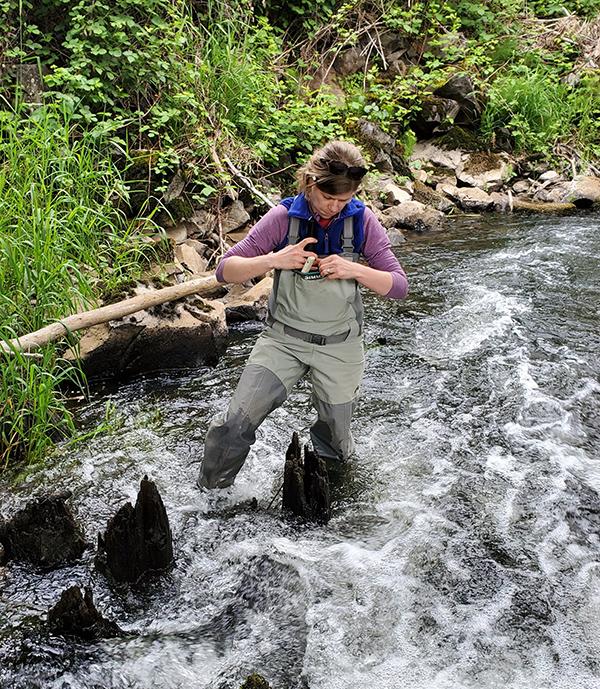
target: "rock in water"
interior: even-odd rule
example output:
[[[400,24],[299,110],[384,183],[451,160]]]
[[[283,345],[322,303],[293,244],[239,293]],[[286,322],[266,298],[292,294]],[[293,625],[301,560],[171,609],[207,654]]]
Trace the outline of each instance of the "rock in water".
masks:
[[[48,613],[48,626],[52,632],[60,634],[80,637],[89,640],[124,636],[125,632],[115,623],[104,618],[95,607],[91,589],[86,586],[84,596],[78,586],[72,586],[63,592],[58,602]]]
[[[257,673],[253,673],[249,675],[239,689],[270,689],[270,686],[266,679]]]
[[[167,514],[156,485],[145,476],[141,483],[135,508],[128,501],[109,522],[104,536],[98,534],[98,554],[96,558],[96,566],[102,571],[117,582],[136,582],[146,573],[168,569],[173,563],[173,554],[172,537]]]
[[[53,495],[43,496],[28,504],[8,521],[0,525],[0,539],[5,549],[5,557],[27,561],[44,569],[50,569],[73,561],[80,557],[86,546],[82,531],[75,521],[72,514],[65,502],[71,495],[69,491]]]
[[[298,434],[294,432],[291,443],[287,450],[285,463],[282,508],[290,510],[293,514],[307,520],[325,523],[329,521],[331,514],[329,484],[326,465],[323,459],[305,446],[303,459]]]

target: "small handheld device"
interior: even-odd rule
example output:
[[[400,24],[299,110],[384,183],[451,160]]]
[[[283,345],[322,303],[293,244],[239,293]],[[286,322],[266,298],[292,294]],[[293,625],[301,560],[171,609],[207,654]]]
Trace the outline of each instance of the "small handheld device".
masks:
[[[305,263],[301,270],[301,273],[308,273],[312,267],[313,264],[315,260],[315,256],[311,256],[307,258]]]

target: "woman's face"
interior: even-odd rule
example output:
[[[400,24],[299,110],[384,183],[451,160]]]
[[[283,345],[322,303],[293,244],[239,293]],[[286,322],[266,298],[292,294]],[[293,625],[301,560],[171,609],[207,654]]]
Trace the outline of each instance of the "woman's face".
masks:
[[[336,216],[353,197],[353,193],[335,195],[327,193],[321,190],[314,184],[306,193],[310,205],[313,212],[319,215],[321,218],[328,219]]]

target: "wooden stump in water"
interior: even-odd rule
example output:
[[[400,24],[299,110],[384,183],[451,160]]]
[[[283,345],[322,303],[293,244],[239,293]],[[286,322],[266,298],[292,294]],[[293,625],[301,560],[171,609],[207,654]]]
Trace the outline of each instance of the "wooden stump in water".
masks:
[[[0,538],[5,550],[5,557],[24,560],[44,569],[51,569],[64,564],[72,562],[81,556],[86,546],[83,534],[66,503],[72,493],[66,491],[52,495],[43,496],[28,504],[8,521],[0,524]]]
[[[48,613],[48,626],[51,631],[60,634],[78,637],[89,640],[124,636],[125,632],[115,623],[103,617],[95,607],[91,589],[86,586],[84,596],[78,586],[73,586],[63,591],[58,602]]]
[[[136,582],[146,573],[168,569],[173,565],[173,554],[172,537],[167,514],[156,485],[145,476],[141,483],[135,507],[128,502],[110,519],[104,536],[98,534],[98,553],[96,557],[96,566],[111,578],[118,582]]]
[[[331,512],[328,475],[325,461],[306,446],[303,454],[299,441],[298,434],[294,431],[291,443],[286,453],[284,476],[282,508],[289,510],[295,515],[307,520],[323,523],[328,522],[331,516]]]

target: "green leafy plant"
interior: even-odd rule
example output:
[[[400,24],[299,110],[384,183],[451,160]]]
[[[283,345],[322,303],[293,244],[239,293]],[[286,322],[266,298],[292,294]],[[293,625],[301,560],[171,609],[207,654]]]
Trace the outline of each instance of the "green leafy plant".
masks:
[[[115,206],[116,199],[126,197],[127,191],[103,141],[95,133],[78,131],[65,107],[45,106],[36,109],[28,117],[25,108],[0,111],[2,134],[0,141],[0,339],[4,341],[40,328],[52,321],[96,304],[99,284],[117,285],[140,275],[154,254],[153,245],[143,241],[144,221],[130,223]],[[81,378],[73,366],[59,361],[59,350],[51,346],[42,350],[41,359],[33,359],[15,352],[1,355],[2,381],[0,388],[0,408],[2,412],[2,438],[0,450],[0,467],[12,462],[38,459],[51,440],[73,430],[61,391],[66,382],[81,386]]]

